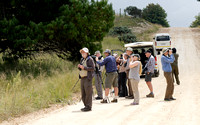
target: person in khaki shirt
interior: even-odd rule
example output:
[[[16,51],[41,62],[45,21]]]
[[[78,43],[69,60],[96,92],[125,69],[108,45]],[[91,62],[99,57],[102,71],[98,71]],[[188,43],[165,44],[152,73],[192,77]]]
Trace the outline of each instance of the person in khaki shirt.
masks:
[[[92,81],[94,74],[95,67],[93,59],[91,58],[89,54],[89,50],[86,48],[84,48],[80,50],[80,52],[82,56],[81,62],[78,66],[78,67],[80,70],[80,74],[79,74],[81,81],[81,92],[82,100],[84,104],[85,107],[80,110],[84,112],[88,111],[91,111],[92,109],[92,93],[93,95]]]
[[[172,72],[173,80],[174,78],[175,76],[176,82],[179,86],[180,85],[179,74],[178,62],[179,54],[175,53],[177,52],[176,48],[172,48],[172,51],[174,55],[175,60],[172,64],[171,62]]]

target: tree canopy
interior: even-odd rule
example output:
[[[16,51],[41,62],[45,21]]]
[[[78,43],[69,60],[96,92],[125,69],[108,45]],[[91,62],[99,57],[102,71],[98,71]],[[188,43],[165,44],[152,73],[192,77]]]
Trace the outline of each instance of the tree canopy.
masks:
[[[126,12],[131,16],[135,18],[137,17],[141,17],[142,10],[137,8],[137,7],[134,6],[130,6],[126,8],[125,11]]]
[[[158,4],[150,4],[145,8],[143,9],[142,13],[142,17],[146,20],[152,23],[159,24],[165,27],[169,27],[169,25],[167,19],[166,20],[167,14],[163,8]]]
[[[196,16],[195,17],[195,21],[193,21],[190,27],[196,27],[200,26],[200,13]]]
[[[114,12],[111,4],[108,4],[107,0],[96,1],[94,0],[6,0],[0,2],[0,53],[3,53],[4,56],[10,58],[20,58],[29,57],[35,53],[40,52],[55,52],[59,57],[66,58],[71,60],[75,60],[80,57],[79,50],[83,47],[88,47],[92,53],[93,52],[98,49],[101,50],[101,42],[103,38],[106,34],[113,25],[114,17]]]

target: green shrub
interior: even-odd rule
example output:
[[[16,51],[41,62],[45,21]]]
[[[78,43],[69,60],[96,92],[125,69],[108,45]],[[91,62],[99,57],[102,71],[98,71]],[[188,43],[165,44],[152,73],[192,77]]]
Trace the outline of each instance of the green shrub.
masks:
[[[131,30],[127,27],[115,27],[112,29],[111,30],[109,34],[112,35],[117,36],[115,35],[119,35],[122,36],[120,35],[131,33]]]
[[[124,43],[130,43],[138,41],[137,40],[136,36],[133,34],[123,34],[123,35],[118,37],[118,38],[120,41],[124,41]]]

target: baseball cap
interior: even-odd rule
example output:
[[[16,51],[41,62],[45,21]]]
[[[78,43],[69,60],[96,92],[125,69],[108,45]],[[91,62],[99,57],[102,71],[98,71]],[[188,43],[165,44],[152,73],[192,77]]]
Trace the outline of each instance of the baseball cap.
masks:
[[[111,51],[108,49],[107,49],[103,52],[105,53],[109,53],[110,55]]]
[[[132,54],[131,56],[135,57],[133,56],[138,57],[138,60],[140,60],[140,55],[138,54]]]
[[[167,48],[163,48],[162,53],[163,51],[163,54],[167,52],[168,51],[170,50]]]
[[[133,53],[133,49],[130,47],[129,47],[125,50],[132,51]]]
[[[148,50],[146,51],[144,52],[146,53],[153,53],[149,50]]]
[[[89,52],[88,48],[85,47],[81,49],[80,52],[80,54],[83,50],[85,53],[89,53]]]

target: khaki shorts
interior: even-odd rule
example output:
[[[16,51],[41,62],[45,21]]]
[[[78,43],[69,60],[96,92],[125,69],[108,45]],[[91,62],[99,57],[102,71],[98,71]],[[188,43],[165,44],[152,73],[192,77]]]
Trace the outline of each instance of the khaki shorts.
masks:
[[[111,89],[112,84],[114,88],[115,87],[118,87],[118,73],[117,72],[114,72],[110,73],[106,73],[105,86],[105,88],[107,88]]]

